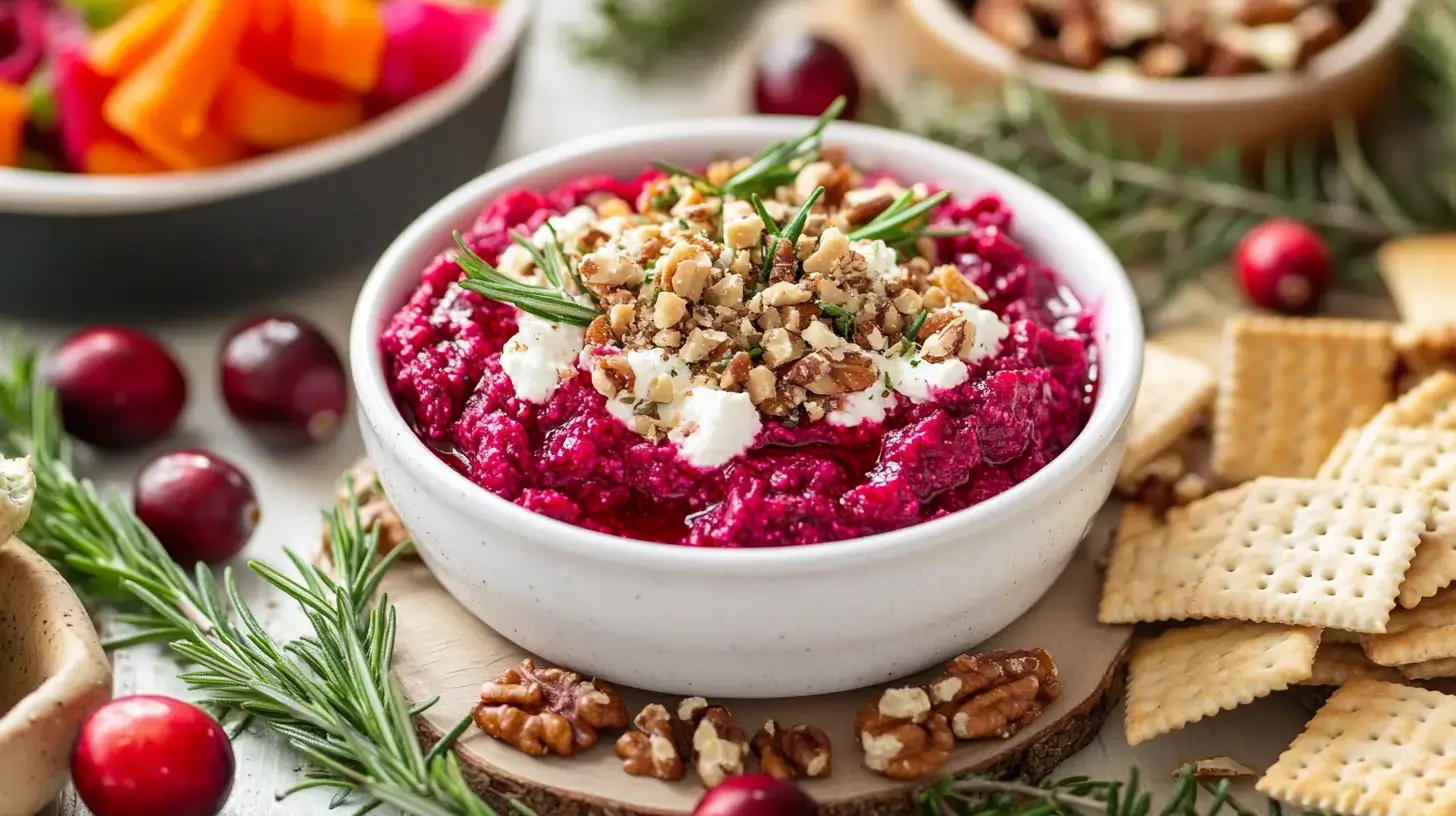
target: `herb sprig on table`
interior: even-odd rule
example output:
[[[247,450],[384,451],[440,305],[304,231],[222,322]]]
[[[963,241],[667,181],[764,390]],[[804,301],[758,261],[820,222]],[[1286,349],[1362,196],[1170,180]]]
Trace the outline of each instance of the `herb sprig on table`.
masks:
[[[470,791],[450,746],[470,721],[464,721],[427,753],[419,746],[411,719],[430,704],[411,710],[390,670],[397,614],[387,597],[373,598],[383,576],[405,547],[380,557],[376,531],[365,529],[356,505],[328,516],[334,576],[288,552],[295,576],[254,561],[249,566],[275,589],[299,603],[311,632],[287,643],[273,639],[241,597],[230,568],[219,581],[203,566],[190,574],[176,564],[122,500],[74,474],[68,440],[59,423],[55,393],[39,378],[34,354],[17,351],[0,380],[0,448],[9,456],[30,456],[37,484],[31,518],[22,534],[27,542],[64,572],[83,598],[122,610],[118,618],[134,629],[118,646],[159,640],[192,665],[182,678],[203,695],[201,702],[220,716],[256,720],[283,737],[308,763],[292,791],[325,787],[336,791],[335,804],[354,803],[359,814],[386,803],[416,816],[495,816],[496,812]]]

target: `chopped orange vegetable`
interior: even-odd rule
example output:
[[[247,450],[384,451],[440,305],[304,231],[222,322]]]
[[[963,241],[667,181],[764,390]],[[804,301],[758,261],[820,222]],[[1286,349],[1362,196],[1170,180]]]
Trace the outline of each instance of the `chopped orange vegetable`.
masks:
[[[132,175],[167,172],[167,167],[155,159],[132,146],[111,140],[98,140],[86,150],[82,168],[83,172],[90,174],[111,175]]]
[[[302,73],[333,81],[361,94],[373,90],[378,81],[385,45],[385,30],[378,3],[373,0],[293,0],[291,59],[294,68]]]
[[[235,63],[239,45],[248,22],[252,17],[254,0],[191,0],[185,16],[163,46],[129,75],[123,78],[106,100],[103,110],[105,121],[171,169],[184,170],[233,162],[247,153],[244,145],[209,126],[208,114],[223,82]]]
[[[255,6],[255,15],[254,24],[258,30],[266,34],[273,34],[282,30],[289,20],[290,0],[254,0]]]
[[[87,45],[87,60],[95,71],[102,76],[117,78],[131,72],[160,49],[182,20],[191,0],[150,0],[131,9],[115,22],[94,34]]]
[[[331,136],[357,126],[364,118],[364,104],[358,96],[338,90],[329,97],[310,97],[270,82],[257,72],[240,65],[235,67],[220,91],[214,115],[221,128],[232,137],[256,147],[268,149],[284,148]]]
[[[25,125],[28,117],[28,102],[24,87],[12,83],[0,81],[0,166],[13,167],[20,163]]]

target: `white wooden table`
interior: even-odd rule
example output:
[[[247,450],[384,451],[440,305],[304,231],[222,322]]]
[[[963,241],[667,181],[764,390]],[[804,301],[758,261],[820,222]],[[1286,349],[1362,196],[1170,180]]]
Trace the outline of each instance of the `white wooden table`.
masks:
[[[540,15],[526,50],[506,143],[499,161],[591,132],[644,122],[741,112],[747,105],[742,73],[717,70],[642,87],[570,63],[565,42],[567,30],[588,17],[593,0],[552,0],[540,3]],[[280,563],[282,548],[308,549],[320,530],[319,511],[330,503],[336,476],[363,452],[354,418],[333,445],[286,459],[256,449],[226,416],[217,391],[216,348],[231,319],[217,319],[155,328],[180,355],[193,389],[180,433],[167,446],[204,446],[236,461],[253,479],[263,511],[262,522],[243,557]],[[1135,761],[1156,781],[1164,781],[1181,760],[1213,755],[1230,755],[1257,768],[1268,764],[1304,724],[1302,709],[1289,699],[1270,699],[1132,751],[1124,746],[1119,709],[1098,741],[1067,766],[1067,772],[1119,776]],[[256,728],[235,743],[240,769],[226,813],[230,816],[277,816],[325,812],[328,796],[311,791],[279,803],[275,794],[295,782],[298,762],[279,742]],[[185,696],[177,663],[157,647],[123,651],[115,658],[116,695],[153,692]],[[363,271],[316,291],[278,301],[278,307],[312,318],[343,349],[354,299]],[[243,591],[268,626],[285,636],[299,624],[295,609],[243,570]],[[90,474],[122,488],[148,453],[104,461]],[[68,792],[52,810],[60,816],[87,813]],[[26,331],[31,342],[50,343],[63,334],[61,327]]]

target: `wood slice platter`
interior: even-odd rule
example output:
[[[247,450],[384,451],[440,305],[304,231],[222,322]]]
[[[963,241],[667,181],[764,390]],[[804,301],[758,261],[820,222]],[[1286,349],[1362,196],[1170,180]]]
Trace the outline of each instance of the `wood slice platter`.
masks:
[[[966,650],[1045,648],[1059,666],[1063,695],[1034,723],[1007,741],[962,742],[939,772],[912,783],[895,782],[866,770],[853,728],[856,712],[878,689],[783,700],[710,700],[730,707],[734,720],[751,735],[769,717],[785,725],[810,722],[827,730],[835,751],[831,778],[805,782],[805,789],[820,802],[825,816],[915,812],[915,792],[949,775],[982,774],[1039,779],[1092,740],[1121,695],[1122,669],[1131,638],[1131,627],[1105,627],[1094,622],[1101,581],[1095,558],[1104,552],[1116,519],[1115,507],[1108,507],[1057,584],[1036,607],[985,644],[965,643]],[[399,612],[394,668],[411,703],[438,696],[441,700],[417,720],[423,741],[430,745],[466,715],[477,700],[480,686],[530,655],[473,617],[440,587],[423,564],[412,559],[396,565],[382,585]],[[690,812],[703,790],[693,774],[675,784],[626,775],[613,751],[611,734],[590,750],[575,757],[536,759],[470,728],[456,746],[472,788],[500,805],[506,796],[519,799],[543,816],[591,814],[678,814]],[[652,701],[675,708],[676,698],[621,688],[630,715]],[[925,682],[940,672],[936,667],[896,685]]]

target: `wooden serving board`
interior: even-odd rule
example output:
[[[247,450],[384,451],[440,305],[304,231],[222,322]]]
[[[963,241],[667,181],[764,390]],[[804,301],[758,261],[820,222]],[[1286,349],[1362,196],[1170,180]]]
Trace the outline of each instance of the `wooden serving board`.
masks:
[[[1095,560],[1105,549],[1116,520],[1115,508],[1107,508],[1058,583],[1036,607],[986,644],[965,643],[966,650],[1045,648],[1059,665],[1063,696],[1033,724],[1007,741],[962,742],[939,773],[913,783],[897,783],[866,770],[853,728],[856,712],[878,689],[797,699],[722,701],[750,736],[769,717],[785,725],[810,722],[828,731],[835,751],[831,778],[805,782],[805,789],[820,802],[825,815],[914,812],[914,792],[948,775],[982,774],[1039,779],[1092,740],[1121,694],[1123,665],[1131,639],[1131,627],[1101,627],[1094,619],[1102,579]],[[423,741],[432,743],[470,712],[482,684],[530,655],[476,619],[444,591],[421,562],[410,560],[397,565],[382,586],[399,610],[394,666],[410,702],[439,696],[440,701],[417,720]],[[693,773],[673,784],[624,774],[612,748],[615,734],[605,736],[593,749],[573,758],[532,758],[471,728],[456,745],[472,787],[489,799],[518,798],[542,816],[593,814],[688,814],[703,791]],[[651,701],[675,707],[677,698],[621,688],[630,715]],[[926,681],[939,672],[936,667],[897,685]]]

